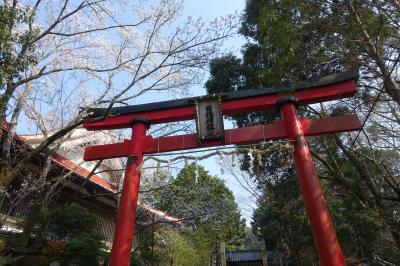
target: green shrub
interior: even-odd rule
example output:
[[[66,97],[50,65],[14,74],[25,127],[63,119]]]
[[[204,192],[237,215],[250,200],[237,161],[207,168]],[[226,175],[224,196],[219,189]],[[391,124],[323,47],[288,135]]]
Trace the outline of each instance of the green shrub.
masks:
[[[75,203],[72,203],[64,207],[55,210],[50,222],[49,231],[61,240],[65,240],[65,246],[60,256],[61,265],[80,265],[95,266],[99,265],[101,259],[105,257],[105,245],[103,242],[103,237],[97,233],[98,223],[98,217],[86,209]]]
[[[81,265],[94,266],[99,265],[99,262],[105,254],[104,250],[105,246],[102,241],[102,237],[96,234],[82,234],[82,235],[74,237],[68,240],[64,249],[61,255],[61,261],[63,265],[73,264],[77,265]]]

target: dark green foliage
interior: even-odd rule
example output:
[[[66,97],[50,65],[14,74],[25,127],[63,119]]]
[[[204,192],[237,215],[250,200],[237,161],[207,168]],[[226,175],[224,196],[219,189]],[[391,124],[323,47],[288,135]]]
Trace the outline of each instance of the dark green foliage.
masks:
[[[159,265],[157,264],[160,260],[158,254],[153,251],[152,250],[152,240],[151,231],[149,230],[146,230],[138,232],[140,241],[139,246],[135,247],[134,251],[132,252],[130,265],[132,266],[151,265]]]
[[[265,246],[265,244],[263,240],[259,240],[261,239],[256,235],[253,232],[252,228],[248,227],[246,227],[244,231],[244,235],[241,237],[240,242],[240,246],[236,247],[234,247],[237,251],[238,249],[243,250],[255,250],[260,249]]]
[[[216,177],[210,176],[200,165],[198,170],[199,174],[198,183],[195,182],[195,178],[196,164],[191,164],[183,169],[178,175],[171,185],[158,196],[160,200],[157,207],[171,214],[181,218],[185,224],[191,228],[198,230],[202,230],[215,245],[218,245],[221,241],[234,242],[241,236],[244,226],[244,221],[241,220],[239,210],[232,193],[226,186],[223,181]]]
[[[346,187],[338,186],[330,187],[327,200],[332,212],[339,239],[342,240],[345,252],[350,256],[361,258],[371,256],[375,254],[385,258],[394,263],[399,263],[400,253],[396,248],[396,239],[391,235],[393,232],[391,228],[397,228],[399,221],[395,214],[399,208],[399,203],[394,200],[383,202],[376,202],[374,193],[370,186],[366,181],[366,176],[363,176],[357,168],[359,163],[366,170],[366,174],[374,177],[375,189],[379,189],[378,193],[394,199],[396,198],[396,194],[392,187],[385,181],[387,173],[382,168],[390,169],[394,175],[399,175],[399,165],[400,155],[397,151],[389,149],[371,149],[360,143],[357,149],[357,153],[364,155],[357,158],[357,166],[352,162],[339,150],[335,147],[334,143],[329,143],[329,138],[325,138],[326,142],[330,151],[330,156],[327,160],[328,163],[339,162],[342,166],[342,171],[346,179]],[[319,176],[335,176],[328,169],[319,167]],[[342,197],[333,196],[335,192]]]
[[[311,117],[342,115],[352,113],[362,105],[370,107],[376,98],[375,86],[378,78],[377,69],[385,69],[384,61],[397,53],[399,41],[399,10],[392,1],[307,1],[291,0],[274,1],[247,0],[240,33],[250,40],[242,49],[242,59],[230,56],[217,59],[210,64],[211,72],[210,80],[205,84],[209,93],[223,92],[271,86],[284,86],[301,80],[362,66],[362,77],[358,82],[360,91],[355,99],[327,105],[323,109],[302,109],[299,114]],[[371,149],[371,141],[394,137],[390,132],[382,136],[380,126],[372,124],[369,128],[371,134],[360,138],[348,151],[353,139],[343,137],[320,137],[308,140],[314,153],[317,170],[332,216],[339,240],[347,258],[360,259],[376,254],[397,264],[400,246],[400,233],[399,219],[394,217],[399,207],[399,190],[395,190],[396,182],[390,181],[390,176],[399,176],[398,152],[386,147]],[[282,148],[263,158],[264,167],[256,166],[253,178],[262,194],[253,221],[254,232],[264,240],[267,248],[287,251],[296,265],[310,265],[318,261],[304,206],[291,160]],[[261,123],[269,123],[280,117],[274,111],[231,117],[238,127]],[[247,155],[241,155],[242,169],[247,170],[249,166]],[[374,48],[368,42],[365,32],[374,43]]]
[[[239,241],[242,236],[244,231],[245,221],[241,219],[239,210],[232,193],[218,177],[209,175],[204,168],[193,163],[184,167],[174,180],[167,186],[160,190],[155,191],[153,196],[154,204],[159,209],[181,219],[183,226],[178,230],[166,227],[157,230],[156,235],[154,259],[158,260],[161,265],[207,265],[212,257],[214,258],[218,255],[221,242],[225,242],[229,246],[235,246],[240,245]],[[145,253],[138,255],[137,260],[142,259]],[[198,171],[198,177],[196,178],[196,171]]]
[[[341,246],[346,256],[357,258],[364,258],[372,256],[375,254],[381,254],[379,248],[385,245],[380,237],[383,232],[383,228],[374,217],[371,217],[368,211],[364,210],[355,204],[355,202],[348,198],[342,197],[329,197],[329,193],[327,198],[330,211],[335,227],[337,236],[341,244]]]
[[[82,234],[90,234],[95,232],[98,221],[98,218],[95,214],[91,213],[86,209],[75,203],[71,203],[65,207],[56,209],[51,219],[51,223],[49,227],[49,230],[60,238],[63,239],[68,239],[79,236]]]
[[[241,30],[242,34],[253,39],[255,43],[248,44],[245,48],[243,54],[245,64],[251,64],[259,73],[259,82],[266,84],[280,86],[283,84],[296,82],[316,75],[320,75],[326,73],[326,68],[321,63],[329,60],[329,56],[325,52],[327,47],[321,43],[329,38],[329,34],[324,27],[325,23],[321,20],[318,24],[314,23],[318,17],[314,16],[315,12],[315,3],[308,3],[308,1],[287,0],[281,1],[265,1],[249,0],[247,3]]]
[[[267,250],[289,251],[293,262],[297,265],[308,265],[315,260],[315,250],[311,231],[308,222],[300,191],[298,182],[294,175],[281,178],[275,182],[268,185],[258,203],[258,207],[253,215],[252,227],[254,232],[264,240]]]
[[[98,218],[95,214],[91,213],[86,209],[75,203],[72,203],[64,207],[56,209],[51,219],[49,227],[49,232],[58,238],[67,241],[60,257],[62,263],[66,265],[73,263],[76,265],[98,265],[100,260],[105,254],[104,249],[105,247],[102,236],[97,233]]]
[[[102,241],[102,237],[97,234],[92,234],[82,233],[81,235],[70,238],[67,242],[61,255],[61,260],[62,264],[68,265],[72,263],[76,265],[91,265],[95,266],[99,265],[100,258],[105,255],[103,250],[105,247]]]
[[[245,75],[244,77],[245,67],[241,64],[241,60],[232,55],[229,55],[215,60],[210,63],[210,72],[211,78],[207,81],[205,85],[207,89],[208,94],[231,92],[233,88],[240,89],[245,85]]]

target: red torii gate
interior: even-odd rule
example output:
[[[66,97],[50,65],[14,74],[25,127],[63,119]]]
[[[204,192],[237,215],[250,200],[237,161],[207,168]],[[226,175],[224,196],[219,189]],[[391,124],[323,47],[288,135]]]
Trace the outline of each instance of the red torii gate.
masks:
[[[184,99],[132,106],[110,108],[95,108],[90,110],[89,117],[83,126],[88,130],[102,130],[126,128],[132,127],[131,139],[120,143],[92,146],[86,147],[84,157],[85,161],[122,157],[128,157],[127,164],[118,213],[110,261],[110,266],[122,266],[129,265],[133,238],[140,179],[139,165],[143,162],[143,154],[149,154],[222,145],[254,143],[267,140],[288,139],[293,147],[296,170],[299,180],[321,265],[345,265],[344,260],[318,180],[310,152],[305,137],[322,134],[358,130],[362,127],[357,115],[350,115],[316,119],[298,118],[296,109],[298,105],[305,105],[354,96],[356,89],[356,80],[358,76],[358,71],[349,71],[306,82],[285,89],[269,88],[235,92],[224,95],[220,101],[222,115],[231,115],[270,109],[275,107],[279,109],[283,120],[272,124],[225,130],[219,139],[199,139],[197,134],[182,135],[156,138],[146,135],[146,131],[151,124],[156,124],[195,119],[197,111],[194,102],[202,97]],[[92,118],[102,118],[108,112],[110,116],[100,121]]]

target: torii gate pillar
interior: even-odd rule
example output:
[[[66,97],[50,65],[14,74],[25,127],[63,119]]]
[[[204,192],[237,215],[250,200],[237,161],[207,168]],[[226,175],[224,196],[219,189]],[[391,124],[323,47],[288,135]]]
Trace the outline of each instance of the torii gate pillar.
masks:
[[[297,116],[296,106],[297,104],[296,98],[292,96],[288,96],[280,99],[276,104],[281,113],[287,132],[289,141],[293,148],[293,153],[296,170],[298,177],[307,212],[320,260],[320,264],[326,266],[338,266],[345,265],[344,261],[344,257],[338,242],[335,232],[328,210],[324,196],[320,186],[309,148],[305,138],[302,126]]]
[[[143,148],[146,137],[146,132],[149,127],[149,121],[142,118],[136,118],[132,120],[132,128],[130,154],[127,160],[127,162],[118,212],[117,220],[109,265],[113,266],[124,265],[129,265],[130,263],[131,250],[134,236],[134,227],[136,220],[136,214],[140,181],[141,169],[140,169],[143,162]]]

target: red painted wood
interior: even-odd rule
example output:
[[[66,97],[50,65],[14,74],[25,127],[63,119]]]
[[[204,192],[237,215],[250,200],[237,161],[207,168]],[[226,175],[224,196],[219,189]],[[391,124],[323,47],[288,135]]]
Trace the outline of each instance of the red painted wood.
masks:
[[[146,135],[146,131],[147,125],[137,122],[132,125],[132,133],[131,140],[136,140],[131,142],[132,145],[128,146],[132,156],[128,159],[119,206],[111,254],[109,266],[130,266],[130,261],[131,251],[134,235],[134,227],[136,220],[136,213],[138,197],[141,172],[139,168],[143,161],[142,151]]]
[[[120,143],[111,144],[99,145],[89,146],[85,148],[84,154],[84,158],[82,158],[86,161],[89,161],[103,159],[117,158],[122,157],[128,157],[131,153],[131,140],[125,139],[124,142]]]
[[[265,140],[274,140],[287,138],[288,136],[285,126],[283,122],[277,122],[273,124],[252,126],[252,127],[225,130],[225,137],[223,141],[209,141],[199,145],[196,134],[183,135],[155,138],[148,136],[145,141],[143,149],[143,154],[151,154],[161,152],[165,152],[215,146],[234,144],[246,144],[258,142]],[[300,119],[304,133],[307,136],[358,130],[362,127],[357,115],[349,115],[347,116],[342,116],[314,119],[313,120],[305,119]],[[131,145],[131,140],[125,140],[121,143],[92,146],[85,148],[84,160],[88,161],[93,160],[105,159],[123,157],[127,157],[131,155],[130,149]]]
[[[195,112],[194,103],[187,106],[161,110],[109,117],[102,121],[90,123],[84,123],[83,126],[88,130],[99,130],[125,128],[130,127],[131,120],[138,117],[145,118],[151,122],[151,124],[156,124],[195,119]],[[356,85],[354,80],[350,80],[339,83],[326,86],[310,88],[306,90],[299,91],[294,94],[300,105],[304,105],[332,100],[349,97],[355,94],[356,90]],[[224,115],[230,115],[248,112],[260,111],[274,108],[276,101],[284,95],[277,94],[267,95],[237,99],[225,100],[222,101],[222,110]]]
[[[293,147],[293,151],[295,162],[296,170],[307,211],[319,257],[321,266],[345,266],[344,257],[340,248],[324,197],[323,193],[320,186],[317,175],[305,136],[305,129],[297,116],[296,108],[293,103],[286,103],[281,108],[281,114],[286,127],[289,139]],[[342,123],[348,123],[344,119]]]

